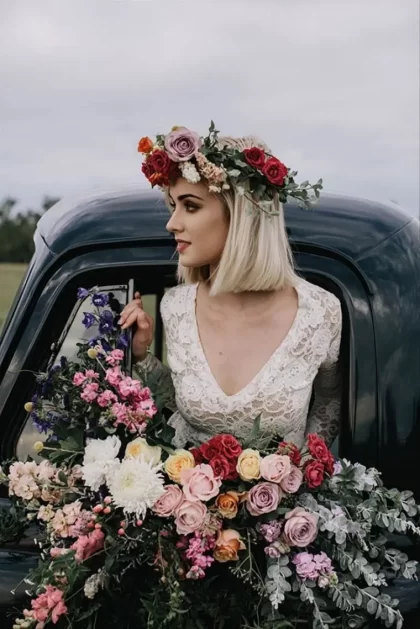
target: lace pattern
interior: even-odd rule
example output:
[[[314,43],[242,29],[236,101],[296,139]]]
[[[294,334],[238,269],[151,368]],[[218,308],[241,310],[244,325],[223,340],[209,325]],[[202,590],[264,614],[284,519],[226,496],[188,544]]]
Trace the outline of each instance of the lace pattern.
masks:
[[[172,387],[168,407],[176,410],[169,423],[176,429],[175,446],[182,447],[188,441],[197,443],[221,432],[229,432],[241,439],[247,436],[257,415],[261,417],[262,435],[277,434],[301,447],[307,432],[315,432],[331,443],[338,431],[340,411],[341,388],[338,364],[342,320],[340,303],[336,297],[327,291],[301,279],[296,287],[299,298],[298,312],[290,330],[279,347],[252,381],[236,394],[229,396],[222,391],[211,372],[200,341],[195,314],[197,284],[177,286],[166,293],[161,303],[161,312],[166,333],[169,370],[150,354],[141,366],[147,370],[160,370],[161,375]],[[314,390],[314,403],[309,413],[312,390]]]

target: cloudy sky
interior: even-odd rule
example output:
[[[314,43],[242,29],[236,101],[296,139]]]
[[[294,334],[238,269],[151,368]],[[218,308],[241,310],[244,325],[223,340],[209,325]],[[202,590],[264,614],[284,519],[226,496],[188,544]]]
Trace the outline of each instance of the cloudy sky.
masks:
[[[183,124],[205,133],[212,118],[223,134],[238,135],[254,133],[262,137],[281,160],[298,171],[302,179],[324,178],[326,190],[398,203],[415,216],[419,211],[419,0],[231,0],[15,0],[0,0],[0,200],[8,195],[18,198],[22,208],[39,206],[44,194],[65,196],[127,184],[145,186],[136,149],[139,136],[167,131],[175,124]]]

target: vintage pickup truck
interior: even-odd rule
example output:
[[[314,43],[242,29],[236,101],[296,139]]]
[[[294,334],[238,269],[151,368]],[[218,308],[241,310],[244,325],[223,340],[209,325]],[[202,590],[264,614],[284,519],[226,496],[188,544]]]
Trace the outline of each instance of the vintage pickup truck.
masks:
[[[395,207],[349,197],[325,194],[317,208],[306,212],[289,203],[285,207],[287,227],[299,273],[307,279],[330,290],[342,301],[344,324],[341,354],[343,389],[341,429],[334,449],[343,456],[381,469],[386,485],[412,489],[420,499],[420,230],[419,221]],[[78,286],[108,287],[123,304],[128,298],[128,282],[133,278],[156,321],[155,353],[161,358],[164,351],[164,335],[159,314],[159,303],[166,289],[175,284],[175,241],[165,230],[168,213],[158,193],[126,189],[72,201],[62,201],[49,210],[40,220],[35,236],[36,250],[10,311],[0,339],[0,460],[33,453],[32,446],[37,437],[22,404],[30,398],[34,387],[33,373],[44,369],[59,353],[69,356],[75,353],[75,343],[85,332],[81,323],[83,307],[75,300]],[[0,605],[3,627],[7,626],[6,609],[19,603],[25,588],[20,582],[38,556],[30,532],[19,542],[9,539],[0,550]],[[415,611],[420,605],[420,587],[415,581],[403,588],[396,582],[394,591],[409,619],[405,627],[420,627]],[[0,518],[7,515],[7,495],[2,487]],[[407,541],[408,552],[415,554],[417,549]]]

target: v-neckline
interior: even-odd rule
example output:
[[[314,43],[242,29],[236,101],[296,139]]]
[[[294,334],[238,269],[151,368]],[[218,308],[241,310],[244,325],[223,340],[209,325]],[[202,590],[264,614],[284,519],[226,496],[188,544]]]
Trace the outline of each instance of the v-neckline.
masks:
[[[234,400],[241,395],[244,395],[257,381],[261,379],[265,372],[278,355],[284,352],[298,325],[303,311],[304,301],[300,281],[294,286],[297,294],[298,304],[296,314],[288,331],[279,345],[261,368],[247,384],[234,394],[230,395],[225,392],[218,383],[209,364],[201,339],[198,324],[196,308],[199,283],[192,284],[192,297],[190,307],[191,321],[193,333],[199,352],[201,360],[213,385],[218,392],[220,396],[229,401]]]

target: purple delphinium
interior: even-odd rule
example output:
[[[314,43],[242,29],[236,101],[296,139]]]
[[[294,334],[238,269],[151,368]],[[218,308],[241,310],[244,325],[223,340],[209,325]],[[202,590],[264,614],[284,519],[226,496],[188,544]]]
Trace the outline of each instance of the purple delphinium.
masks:
[[[89,295],[89,291],[87,289],[83,288],[79,288],[77,292],[77,298],[80,299],[84,299]]]
[[[97,306],[98,307],[103,307],[107,305],[109,300],[108,295],[107,295],[103,293],[98,293],[94,295],[93,295],[91,299],[93,305]]]
[[[94,315],[90,313],[86,312],[84,312],[84,317],[82,321],[82,323],[87,329],[89,328],[96,323],[96,319]]]
[[[114,328],[114,317],[111,311],[107,310],[101,314],[99,324],[99,330],[100,334],[109,334]]]
[[[128,347],[129,342],[128,337],[128,335],[124,332],[118,337],[116,345],[117,349],[121,349],[123,350]]]

